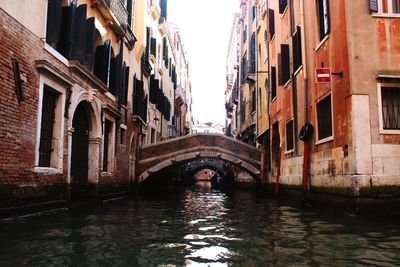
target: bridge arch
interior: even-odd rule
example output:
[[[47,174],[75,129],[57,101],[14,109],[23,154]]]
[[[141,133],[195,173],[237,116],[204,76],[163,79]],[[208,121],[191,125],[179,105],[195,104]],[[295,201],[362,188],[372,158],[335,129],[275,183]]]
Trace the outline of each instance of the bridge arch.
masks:
[[[261,150],[226,136],[218,134],[197,133],[199,134],[189,135],[167,140],[149,145],[140,148],[137,169],[138,182],[141,183],[145,181],[151,176],[168,168],[181,165],[185,163],[203,158],[216,158],[228,162],[249,173],[256,180],[260,180],[261,158]]]

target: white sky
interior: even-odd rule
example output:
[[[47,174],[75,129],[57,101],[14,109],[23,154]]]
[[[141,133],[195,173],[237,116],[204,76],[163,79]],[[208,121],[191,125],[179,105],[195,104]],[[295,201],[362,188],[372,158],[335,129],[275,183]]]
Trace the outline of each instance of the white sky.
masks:
[[[180,30],[182,41],[188,56],[191,79],[193,103],[192,109],[194,119],[203,122],[212,122],[225,125],[225,103],[224,94],[226,87],[226,62],[227,50],[234,13],[239,11],[239,0],[168,0],[168,21],[177,24]]]

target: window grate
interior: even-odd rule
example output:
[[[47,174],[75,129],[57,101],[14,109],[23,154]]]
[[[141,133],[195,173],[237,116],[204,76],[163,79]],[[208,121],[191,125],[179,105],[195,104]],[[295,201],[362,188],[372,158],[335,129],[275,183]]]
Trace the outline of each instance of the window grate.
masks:
[[[55,107],[58,94],[52,91],[51,92],[51,88],[46,85],[45,84],[43,94],[41,126],[40,140],[39,151],[39,166],[44,167],[50,167],[51,160],[51,156],[53,149],[52,150],[53,133],[55,114]]]
[[[400,88],[388,87],[382,87],[381,91],[382,97],[382,106],[383,124],[383,128],[389,130],[400,130]]]

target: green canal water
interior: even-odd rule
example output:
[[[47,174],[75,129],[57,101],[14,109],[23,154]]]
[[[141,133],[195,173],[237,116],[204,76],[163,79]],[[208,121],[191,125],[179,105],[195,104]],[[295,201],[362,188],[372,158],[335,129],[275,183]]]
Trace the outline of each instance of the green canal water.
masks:
[[[178,190],[164,194],[156,194],[111,202],[93,207],[11,221],[0,222],[0,266],[400,266],[400,226],[398,219],[361,218],[343,214],[339,215],[288,202],[278,202],[271,198],[246,191],[236,191],[228,195],[217,191],[213,191],[204,185],[193,188]]]

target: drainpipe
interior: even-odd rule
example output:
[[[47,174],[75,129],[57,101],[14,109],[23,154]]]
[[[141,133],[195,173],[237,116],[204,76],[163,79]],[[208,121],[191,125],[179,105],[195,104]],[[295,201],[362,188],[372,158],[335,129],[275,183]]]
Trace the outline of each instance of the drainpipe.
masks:
[[[255,21],[256,19],[255,26],[255,64],[256,78],[255,95],[255,99],[254,99],[256,106],[256,130],[255,137],[257,140],[258,133],[258,107],[259,109],[258,102],[258,97],[259,99],[258,92],[258,71],[259,66],[258,61],[258,35],[257,31],[258,23],[258,15],[257,8],[255,8]],[[258,141],[256,140],[255,140],[256,143]]]
[[[306,44],[305,35],[306,30],[305,27],[305,14],[304,0],[300,0],[300,5],[301,27],[301,42],[302,50],[303,72],[303,94],[304,100],[303,98],[304,104],[304,125],[309,122],[307,117],[308,113],[308,97],[307,92],[308,94],[307,83],[308,80],[307,71]],[[303,170],[302,184],[302,188],[304,195],[310,191],[309,167],[309,148],[310,138],[307,138],[304,142]]]

